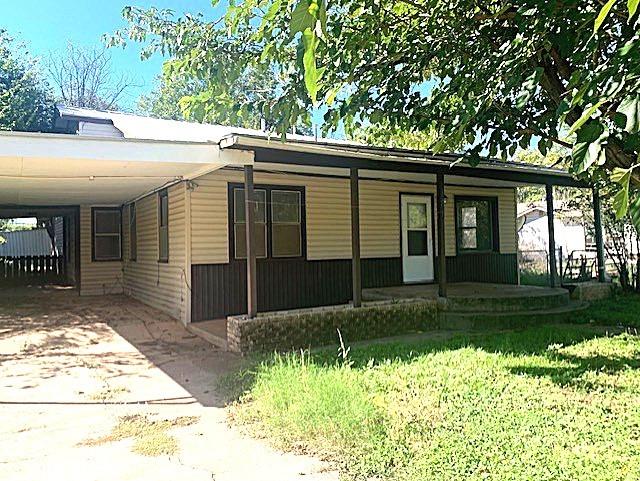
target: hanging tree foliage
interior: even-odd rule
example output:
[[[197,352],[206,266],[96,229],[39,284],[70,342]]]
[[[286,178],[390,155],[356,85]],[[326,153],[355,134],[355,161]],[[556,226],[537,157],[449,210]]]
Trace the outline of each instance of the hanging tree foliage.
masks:
[[[344,122],[348,129],[367,121],[410,131],[438,132],[435,150],[462,144],[470,162],[477,162],[481,152],[508,157],[534,143],[543,155],[556,144],[571,149],[571,168],[576,175],[611,179],[620,185],[614,206],[622,216],[630,204],[632,217],[640,219],[640,172],[636,172],[640,147],[640,44],[638,28],[638,0],[524,0],[515,4],[497,0],[328,0],[248,0],[231,3],[224,17],[208,23],[200,16],[175,17],[169,10],[126,8],[123,13],[130,26],[110,38],[111,44],[124,44],[128,40],[147,42],[147,54],[159,49],[173,58],[166,68],[209,81],[208,93],[193,99],[193,108],[207,108],[213,98],[223,98],[247,67],[280,77],[283,87],[276,101],[251,106],[280,119],[278,126],[283,131],[314,105],[328,107],[324,119],[327,130]]]

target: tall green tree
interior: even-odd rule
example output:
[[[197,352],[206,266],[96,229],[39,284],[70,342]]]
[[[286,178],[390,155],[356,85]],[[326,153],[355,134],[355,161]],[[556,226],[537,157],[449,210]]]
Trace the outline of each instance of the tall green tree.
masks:
[[[4,30],[0,30],[0,130],[33,131],[50,131],[53,125],[53,119],[55,108],[52,93],[35,59],[31,57],[23,46],[15,42]]]
[[[535,138],[543,156],[555,144],[571,149],[572,169],[579,176],[610,176],[620,187],[616,207],[622,215],[630,198],[640,218],[640,197],[635,190],[640,174],[635,171],[640,150],[640,48],[637,0],[523,0],[514,4],[498,0],[337,0],[329,4],[326,0],[247,0],[230,6],[224,18],[208,22],[199,17],[173,18],[171,12],[128,8],[123,12],[130,26],[110,39],[117,44],[132,40],[149,42],[150,49],[170,52],[174,69],[211,77],[221,86],[233,81],[247,67],[282,73],[286,80],[275,111],[284,127],[313,105],[326,105],[326,126],[357,126],[360,121],[384,122],[407,131],[437,129],[439,140],[434,149],[443,150],[450,145],[465,144],[469,161],[475,162],[486,148],[490,155],[513,156],[518,148],[527,148]],[[225,93],[216,87],[209,92],[215,96]]]
[[[158,76],[156,88],[149,94],[141,96],[138,105],[139,112],[155,117],[176,120],[188,120],[258,129],[263,125],[269,129],[277,125],[277,119],[258,106],[267,106],[277,100],[280,86],[276,77],[265,72],[247,69],[230,85],[227,94],[219,96],[211,95],[209,81],[181,72],[172,73],[170,65],[162,76]]]

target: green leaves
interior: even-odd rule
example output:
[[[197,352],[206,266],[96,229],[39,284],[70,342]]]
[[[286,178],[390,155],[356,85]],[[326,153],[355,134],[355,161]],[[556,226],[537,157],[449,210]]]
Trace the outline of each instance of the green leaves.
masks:
[[[617,0],[608,0],[606,4],[602,7],[594,23],[594,33],[596,33],[599,29]]]
[[[303,33],[304,55],[303,53],[304,76],[304,82],[311,100],[315,103],[317,99],[317,95],[319,88],[319,82],[322,76],[324,69],[318,69],[316,65],[316,51],[319,39],[309,27]]]
[[[315,29],[316,17],[310,12],[317,11],[317,4],[314,3],[315,7],[312,11],[311,7],[312,3],[308,0],[300,0],[292,12],[289,27],[290,37],[294,37],[296,33],[303,32],[308,29]]]
[[[586,172],[593,164],[602,165],[606,159],[603,147],[603,143],[608,136],[608,133],[600,123],[592,121],[581,128],[577,133],[576,141],[572,150],[572,157],[574,169],[577,173],[581,173]]]
[[[568,133],[567,132],[567,137],[573,134],[585,124],[597,111],[600,107],[608,99],[601,99],[586,109],[584,111],[580,117],[571,127]]]
[[[522,89],[519,94],[516,100],[516,107],[520,109],[524,108],[535,92],[540,80],[540,78],[543,72],[543,67],[537,67],[527,78],[522,85]]]
[[[620,188],[613,198],[613,205],[617,219],[620,219],[626,215],[629,205],[629,188],[632,169],[627,169],[615,168],[612,173],[610,178],[612,182],[617,183],[620,187]]]
[[[632,223],[637,231],[640,231],[640,195],[636,190],[630,200],[628,212]]]
[[[637,133],[640,128],[640,94],[637,93],[631,94],[624,98],[618,107],[616,112],[623,114],[626,118],[625,131],[631,134]]]
[[[326,6],[323,0],[300,0],[292,12],[290,24],[290,37],[302,31],[303,61],[305,87],[313,104],[317,103],[317,95],[320,88],[320,82],[324,69],[319,69],[316,62],[320,38],[326,31]]]
[[[637,10],[640,0],[628,0],[627,5],[628,6],[629,18],[630,19],[634,16]]]

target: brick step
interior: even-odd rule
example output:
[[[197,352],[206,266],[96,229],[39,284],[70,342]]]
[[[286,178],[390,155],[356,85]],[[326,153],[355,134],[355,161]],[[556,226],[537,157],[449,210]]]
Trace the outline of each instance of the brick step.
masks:
[[[439,312],[439,325],[440,329],[462,330],[492,328],[512,328],[525,327],[533,325],[564,321],[568,319],[571,315],[584,310],[588,308],[588,303],[582,302],[568,301],[567,304],[546,309],[496,312],[464,312],[447,310]]]

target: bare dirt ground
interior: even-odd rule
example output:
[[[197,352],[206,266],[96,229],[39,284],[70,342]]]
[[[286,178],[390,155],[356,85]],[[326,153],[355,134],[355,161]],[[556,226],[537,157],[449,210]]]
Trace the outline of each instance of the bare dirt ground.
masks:
[[[339,475],[315,458],[278,452],[261,441],[246,437],[228,425],[223,397],[217,388],[220,378],[241,361],[237,356],[217,350],[188,332],[177,322],[149,307],[123,296],[80,298],[73,290],[29,289],[0,291],[0,480],[61,480],[68,481],[119,480],[187,481],[196,480],[279,480],[337,480]],[[153,456],[137,453],[155,450],[167,449],[165,454]],[[131,428],[131,419],[136,429],[151,429],[142,435]]]

